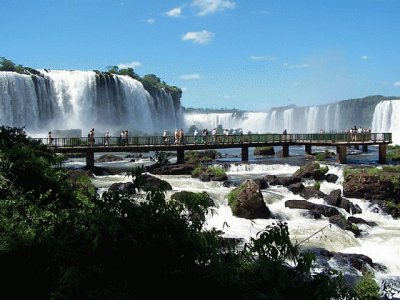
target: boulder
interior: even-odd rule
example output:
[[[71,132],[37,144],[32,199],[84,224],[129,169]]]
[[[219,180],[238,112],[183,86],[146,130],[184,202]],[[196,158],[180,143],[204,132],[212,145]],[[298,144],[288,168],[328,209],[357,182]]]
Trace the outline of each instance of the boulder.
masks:
[[[358,226],[354,225],[345,218],[344,216],[340,215],[335,215],[330,217],[329,218],[329,222],[336,225],[340,228],[344,230],[348,230],[354,233],[356,235],[354,236],[359,236],[361,232]]]
[[[157,167],[151,168],[147,168],[146,166],[146,170],[152,174],[159,175],[191,175],[193,170],[194,170],[195,166],[194,164],[173,164],[169,165],[165,165],[161,166],[157,165]]]
[[[292,176],[287,176],[283,177],[278,177],[278,185],[281,185],[286,187],[292,184],[298,183],[301,182],[301,178]]]
[[[304,185],[300,182],[296,183],[295,183],[288,186],[288,188],[292,193],[297,194],[305,188]]]
[[[338,179],[338,176],[334,174],[326,174],[325,176],[325,180],[328,182],[332,183],[336,183]]]
[[[341,196],[341,191],[342,190],[338,189],[333,191],[330,194],[325,196],[324,199],[327,203],[327,204],[345,209],[348,213],[353,214],[362,213],[361,209],[358,205],[353,203],[349,200]]]
[[[335,208],[330,206],[320,204],[316,204],[305,200],[287,200],[285,203],[285,207],[293,208],[298,209],[305,209],[310,211],[314,218],[318,218],[322,215],[329,217],[336,215],[340,215],[339,211]]]
[[[307,178],[317,180],[317,181],[321,180],[325,178],[325,175],[321,170],[319,163],[315,162],[311,162],[306,164],[296,171],[293,175],[293,177]]]
[[[395,197],[394,186],[391,180],[377,175],[372,175],[365,173],[357,173],[355,174],[351,174],[346,177],[343,184],[343,194],[345,197],[370,199],[381,200],[392,199]]]
[[[239,217],[249,219],[263,218],[266,219],[271,217],[271,213],[264,201],[259,185],[253,180],[249,179],[244,182],[240,187],[234,189],[232,192],[237,194],[233,202],[232,200],[229,204],[231,208],[233,215]]]
[[[254,179],[254,180],[258,185],[260,188],[261,189],[267,189],[269,186],[268,182],[265,179],[261,178],[256,178],[258,179]]]
[[[320,198],[324,198],[326,195],[313,186],[308,186],[306,187],[300,191],[300,196],[306,199],[313,198],[311,197]]]
[[[372,227],[377,226],[377,224],[376,223],[371,221],[367,221],[361,218],[357,217],[349,216],[347,220],[351,223],[354,224],[365,224]]]

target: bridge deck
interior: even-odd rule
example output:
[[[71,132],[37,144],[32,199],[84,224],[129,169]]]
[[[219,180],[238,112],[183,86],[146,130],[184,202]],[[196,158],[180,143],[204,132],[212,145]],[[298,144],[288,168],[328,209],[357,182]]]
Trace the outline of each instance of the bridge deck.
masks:
[[[306,147],[305,152],[311,153],[311,146],[336,146],[337,151],[338,161],[342,163],[346,163],[346,147],[351,145],[358,146],[362,145],[363,149],[367,149],[368,145],[379,145],[379,163],[386,163],[386,145],[392,143],[392,133],[363,133],[357,134],[339,133],[321,133],[319,134],[255,134],[233,135],[221,135],[202,137],[187,136],[180,142],[176,144],[173,136],[169,136],[164,139],[162,136],[136,136],[130,137],[126,140],[116,137],[96,137],[94,141],[86,137],[56,138],[51,141],[47,138],[38,139],[43,143],[48,145],[57,153],[86,153],[86,162],[87,166],[94,166],[94,152],[120,152],[177,151],[177,163],[184,163],[184,150],[197,150],[231,148],[241,148],[242,158],[243,161],[248,161],[248,148],[252,147],[273,146],[283,146],[283,156],[289,156],[289,146],[302,145]]]

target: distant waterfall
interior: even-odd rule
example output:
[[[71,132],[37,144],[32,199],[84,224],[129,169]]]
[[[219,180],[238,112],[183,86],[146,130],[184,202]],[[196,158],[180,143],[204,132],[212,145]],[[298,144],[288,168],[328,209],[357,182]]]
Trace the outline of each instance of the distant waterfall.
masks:
[[[187,127],[194,125],[200,129],[205,128],[212,129],[221,124],[223,128],[234,129],[241,128],[245,132],[250,131],[254,133],[281,133],[285,128],[290,133],[313,133],[318,132],[322,129],[328,132],[332,130],[341,131],[348,122],[344,122],[341,118],[340,111],[340,104],[336,103],[322,106],[277,108],[266,112],[219,113],[185,113],[184,116],[185,123]]]
[[[392,132],[392,139],[394,144],[400,144],[400,100],[386,100],[388,101],[383,101],[378,104],[375,109],[372,122],[372,132]]]
[[[85,133],[91,126],[103,131],[123,128],[127,128],[149,133],[160,132],[164,129],[173,130],[177,127],[181,127],[183,119],[181,106],[175,104],[170,94],[161,89],[155,99],[148,93],[140,82],[127,76],[97,74],[92,71],[41,71],[41,75],[23,75],[12,72],[0,72],[0,124],[19,127],[26,126],[27,130],[41,132],[52,129],[82,129]]]

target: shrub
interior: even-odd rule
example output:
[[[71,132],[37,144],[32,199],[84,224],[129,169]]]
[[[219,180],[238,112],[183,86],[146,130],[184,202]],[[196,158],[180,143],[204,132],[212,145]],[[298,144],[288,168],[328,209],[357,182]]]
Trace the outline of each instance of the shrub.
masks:
[[[369,272],[365,272],[358,282],[357,283],[355,287],[355,290],[358,297],[358,299],[369,300],[379,299],[380,297],[379,293],[380,291],[379,285],[375,282],[373,275]]]

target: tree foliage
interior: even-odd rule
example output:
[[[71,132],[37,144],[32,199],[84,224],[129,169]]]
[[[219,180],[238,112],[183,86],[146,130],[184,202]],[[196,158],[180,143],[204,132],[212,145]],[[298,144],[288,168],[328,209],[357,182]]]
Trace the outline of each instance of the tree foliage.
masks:
[[[215,297],[242,299],[343,299],[351,295],[338,274],[330,270],[316,273],[312,268],[314,257],[309,253],[302,253],[297,245],[291,243],[287,225],[283,223],[268,226],[255,238],[244,244],[224,238],[218,230],[205,228],[206,216],[210,207],[205,195],[167,200],[163,191],[153,190],[146,194],[141,191],[143,169],[136,169],[128,173],[135,185],[136,192],[132,194],[105,192],[101,198],[90,189],[80,187],[86,180],[78,180],[80,185],[72,185],[66,170],[59,168],[57,159],[52,152],[42,145],[21,135],[19,129],[2,127],[0,142],[0,285],[1,298],[78,299],[122,299],[166,297],[187,298],[191,295],[197,298],[204,298]]]

